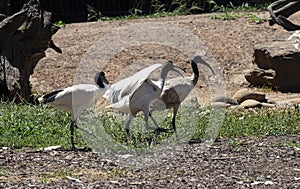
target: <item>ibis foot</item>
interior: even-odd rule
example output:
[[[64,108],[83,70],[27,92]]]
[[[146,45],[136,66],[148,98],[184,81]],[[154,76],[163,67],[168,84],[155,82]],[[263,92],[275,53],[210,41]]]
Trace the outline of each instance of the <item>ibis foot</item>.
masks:
[[[70,150],[73,151],[87,152],[93,151],[92,150],[92,149],[88,147],[81,148],[77,148],[74,146],[72,146]]]
[[[154,132],[156,135],[157,135],[161,133],[169,133],[169,129],[166,129],[164,128],[159,127],[155,129]]]

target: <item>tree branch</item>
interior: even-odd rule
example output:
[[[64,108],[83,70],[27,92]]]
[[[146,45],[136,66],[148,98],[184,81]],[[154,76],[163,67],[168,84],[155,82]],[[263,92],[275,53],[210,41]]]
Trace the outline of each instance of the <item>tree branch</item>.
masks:
[[[300,1],[296,0],[278,0],[269,5],[267,8],[270,14],[269,23],[272,27],[272,25],[277,24],[281,26],[285,29],[289,31],[295,30],[299,29],[300,26],[294,24],[287,19],[289,16],[300,10]]]

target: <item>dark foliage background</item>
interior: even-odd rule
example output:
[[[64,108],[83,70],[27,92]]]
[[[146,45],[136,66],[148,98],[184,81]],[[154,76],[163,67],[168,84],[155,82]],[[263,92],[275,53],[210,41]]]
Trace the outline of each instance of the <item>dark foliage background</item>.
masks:
[[[95,8],[101,12],[103,16],[119,16],[126,15],[130,14],[130,10],[137,8],[136,9],[142,10],[143,14],[150,14],[153,10],[153,5],[156,0],[40,0],[42,8],[53,13],[53,22],[61,20],[67,23],[74,22],[82,22],[87,21],[87,17],[88,13],[86,4],[90,5]],[[248,3],[249,5],[269,3],[270,2],[274,2],[274,0],[234,0],[230,1],[218,0],[213,0],[219,5],[225,5],[231,3],[235,6],[241,5],[244,3]],[[210,0],[186,0],[187,4],[190,5],[196,3],[201,6],[202,10],[197,11],[196,13],[210,12],[212,8],[208,2]],[[10,0],[10,4],[9,13],[12,14],[20,10],[25,2],[29,0]],[[177,7],[171,6],[173,0],[158,0],[159,4],[164,4],[170,11]]]

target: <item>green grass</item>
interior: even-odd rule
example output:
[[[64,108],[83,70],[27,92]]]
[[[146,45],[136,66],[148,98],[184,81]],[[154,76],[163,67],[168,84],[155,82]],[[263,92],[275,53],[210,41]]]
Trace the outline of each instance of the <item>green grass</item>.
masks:
[[[238,18],[246,18],[253,22],[257,23],[258,24],[263,23],[268,21],[268,18],[259,16],[256,14],[254,14],[254,12],[258,12],[265,11],[268,5],[269,4],[266,4],[250,6],[246,3],[236,7],[231,3],[230,3],[226,6],[217,6],[219,5],[215,4],[213,11],[214,12],[218,13],[210,18],[214,19],[227,20],[234,20]]]
[[[237,13],[231,12],[227,12],[223,13],[220,13],[212,16],[211,18],[213,19],[228,20],[234,20],[238,18],[239,17],[240,17]]]
[[[70,116],[68,113],[51,108],[43,106],[44,107],[25,104],[18,104],[7,102],[0,102],[0,146],[6,146],[16,148],[30,147],[31,148],[37,148],[55,145],[60,145],[65,148],[69,148],[69,142],[70,134],[69,130]],[[83,140],[79,140],[79,144],[83,144]],[[76,137],[80,137],[78,133]]]
[[[66,27],[66,23],[61,20],[60,20],[56,22],[55,21],[55,25],[58,27]]]
[[[129,11],[131,13],[128,15],[112,17],[105,16],[103,15],[99,12],[98,13],[94,11],[89,13],[88,16],[87,21],[98,20],[104,21],[119,20],[127,20],[136,19],[155,18],[171,16],[177,16],[190,15],[191,13],[190,11],[197,9],[196,5],[190,8],[186,8],[183,4],[173,11],[165,11],[165,9],[159,10],[153,13],[146,15],[140,10],[138,9],[133,9]]]
[[[0,147],[27,148],[38,148],[56,145],[60,145],[64,148],[69,148],[70,134],[69,130],[70,114],[45,106],[39,106],[24,104],[17,104],[6,102],[0,102]],[[275,109],[235,110],[227,109],[224,113],[224,118],[220,130],[216,130],[218,137],[229,138],[233,138],[253,136],[278,135],[300,134],[300,111],[297,108]],[[88,144],[94,143],[97,146],[101,141],[101,147],[109,147],[113,144],[117,150],[125,147],[134,149],[137,148],[143,149],[148,146],[149,142],[155,138],[153,133],[145,130],[143,117],[139,116],[131,125],[131,140],[128,142],[123,126],[127,118],[121,119],[119,115],[100,114],[90,114],[88,111],[78,120],[78,124],[91,131],[97,136],[97,140],[85,134],[81,135],[76,129],[76,144],[80,146],[86,145],[84,137]],[[209,108],[198,108],[192,107],[187,115],[186,109],[182,108],[178,115],[177,124],[177,128],[179,137],[184,139],[195,138],[204,138],[208,131],[211,133],[213,131],[211,125],[214,125],[214,118],[218,123],[218,115],[212,118],[213,111]],[[154,113],[154,116],[164,128],[170,128],[171,114],[167,109],[166,112],[162,112]],[[176,140],[174,135],[170,134],[161,134],[156,142],[167,142],[171,143]],[[237,145],[235,140],[232,145]]]
[[[300,114],[299,109],[291,108],[287,108],[285,109],[279,109],[275,110],[271,109],[263,109],[247,110],[241,111],[237,110],[227,111],[225,117],[224,123],[220,131],[220,135],[223,137],[239,137],[256,136],[273,135],[277,135],[300,134]]]
[[[215,12],[227,12],[231,11],[240,12],[254,12],[263,11],[267,10],[267,8],[270,3],[258,4],[250,5],[247,3],[243,3],[243,4],[239,6],[234,6],[230,1],[229,4],[225,6],[223,5],[219,5],[214,2],[215,1],[210,1],[212,2],[210,3],[214,5],[212,11]]]
[[[268,18],[266,17],[262,17],[252,13],[240,13],[233,11],[231,12],[219,13],[211,17],[212,19],[229,20],[234,20],[238,18],[246,18],[250,21],[255,23],[260,24],[268,21]]]

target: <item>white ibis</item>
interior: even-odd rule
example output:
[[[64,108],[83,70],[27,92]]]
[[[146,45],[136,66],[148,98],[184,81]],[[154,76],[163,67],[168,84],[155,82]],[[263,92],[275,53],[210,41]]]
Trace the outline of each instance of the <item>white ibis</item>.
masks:
[[[81,130],[90,134],[90,132],[78,126],[76,122],[77,119],[80,115],[82,111],[93,106],[98,98],[100,98],[110,86],[108,80],[107,80],[103,71],[101,71],[96,73],[94,79],[97,85],[91,84],[80,84],[65,88],[65,89],[56,90],[48,94],[44,95],[38,99],[41,103],[50,105],[50,106],[66,111],[71,112],[71,122],[70,126],[71,138],[71,146],[72,150],[77,150],[74,143],[74,128],[77,128]]]
[[[203,64],[209,67],[213,74],[215,74],[213,70],[210,65],[206,62],[199,56],[194,56],[192,60],[191,61],[191,65],[193,72],[193,74],[189,77],[183,77],[185,78],[177,77],[166,81],[166,82],[160,97],[159,100],[160,100],[164,103],[164,107],[168,109],[173,109],[172,126],[174,131],[176,135],[177,136],[175,123],[178,110],[181,103],[185,99],[196,84],[199,78],[199,72],[198,68],[197,63]],[[158,101],[154,101],[152,105],[151,106],[151,111],[158,109],[161,109],[157,106],[161,106]]]
[[[155,99],[160,97],[163,88],[165,83],[165,80],[169,71],[174,71],[182,74],[174,68],[182,69],[174,65],[169,61],[163,64],[155,64],[141,70],[130,77],[124,79],[119,81],[111,86],[104,95],[104,98],[108,99],[112,104],[106,107],[108,109],[113,109],[118,110],[124,113],[129,113],[129,118],[125,126],[127,137],[129,137],[129,126],[132,119],[136,116],[138,112],[142,111],[144,116],[147,130],[151,129],[155,130],[159,128],[156,122],[152,116],[149,110],[151,101]],[[154,81],[148,78],[151,73],[162,66],[159,81]],[[149,116],[153,121],[157,128],[150,127],[148,121]]]

